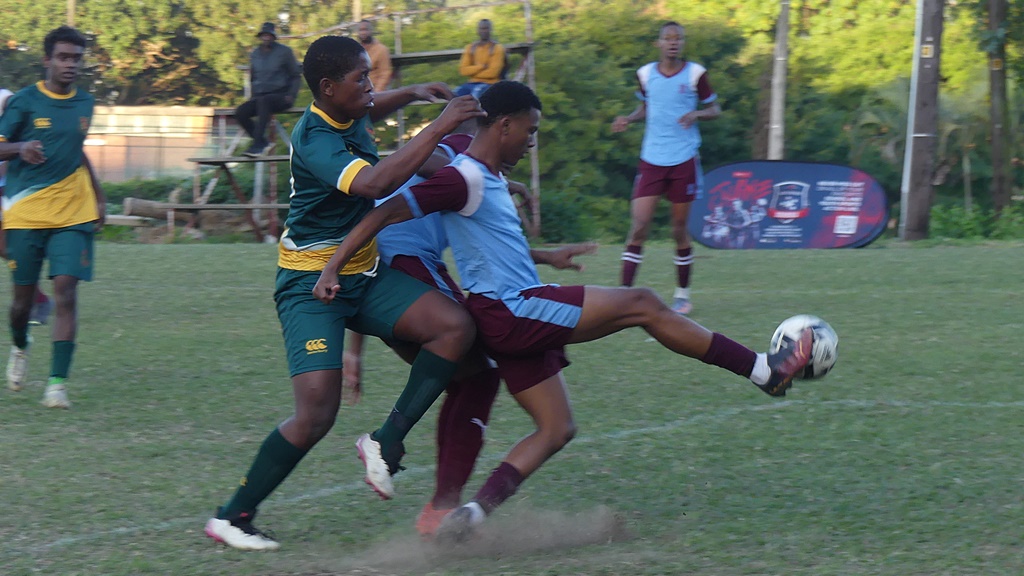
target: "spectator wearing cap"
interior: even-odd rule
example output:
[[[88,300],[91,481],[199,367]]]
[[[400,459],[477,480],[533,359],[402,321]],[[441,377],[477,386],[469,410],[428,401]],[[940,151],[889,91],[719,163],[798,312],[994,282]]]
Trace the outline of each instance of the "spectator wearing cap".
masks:
[[[251,99],[239,106],[235,112],[236,120],[252,139],[252,144],[244,154],[250,156],[257,156],[268,153],[272,147],[266,136],[266,131],[273,114],[286,110],[293,105],[301,82],[301,68],[291,49],[277,42],[275,26],[272,22],[265,22],[257,35],[261,44],[250,53],[250,61]]]
[[[357,25],[357,35],[360,43],[369,55],[371,63],[369,77],[373,85],[373,90],[377,92],[387,90],[391,81],[393,70],[388,47],[378,40],[374,35],[374,25],[370,20],[364,19]]]

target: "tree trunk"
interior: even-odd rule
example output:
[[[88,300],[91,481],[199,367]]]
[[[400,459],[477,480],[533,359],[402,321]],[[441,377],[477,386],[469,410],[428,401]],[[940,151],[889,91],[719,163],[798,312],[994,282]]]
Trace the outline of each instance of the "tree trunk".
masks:
[[[901,200],[899,235],[902,240],[917,240],[927,238],[933,193],[932,185],[937,139],[938,115],[938,86],[940,78],[941,40],[943,24],[943,0],[918,0],[911,98],[908,117],[908,130]]]
[[[993,40],[993,47],[988,51],[990,88],[990,110],[992,137],[991,149],[993,174],[992,183],[992,196],[995,209],[999,213],[1010,204],[1010,188],[1007,147],[1007,133],[1005,126],[1007,115],[1007,93],[1005,63],[1005,38],[996,36]],[[1005,33],[1008,4],[1007,0],[988,0],[988,29],[991,34]]]

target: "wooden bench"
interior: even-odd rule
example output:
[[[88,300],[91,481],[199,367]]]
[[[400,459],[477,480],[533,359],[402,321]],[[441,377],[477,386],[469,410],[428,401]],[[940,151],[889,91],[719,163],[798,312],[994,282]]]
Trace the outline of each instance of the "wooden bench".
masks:
[[[288,205],[277,204],[277,163],[289,161],[289,155],[269,155],[260,157],[237,156],[197,157],[187,159],[196,164],[193,188],[193,204],[167,204],[168,228],[173,235],[175,210],[193,211],[225,209],[248,210],[247,217],[258,242],[264,242],[264,235],[258,220],[258,210],[269,210],[268,221],[269,234],[276,236],[279,232],[277,209],[287,209]],[[207,204],[213,187],[209,186],[204,194],[198,193],[201,186],[200,168],[204,166],[212,166],[225,176],[238,202],[232,205],[220,204]],[[265,162],[268,166],[268,191],[269,203],[264,203],[259,186],[262,175],[257,171],[257,187],[252,199],[244,192],[232,173],[232,168],[242,164],[255,164],[261,167]],[[190,220],[189,226],[194,226],[194,220]]]

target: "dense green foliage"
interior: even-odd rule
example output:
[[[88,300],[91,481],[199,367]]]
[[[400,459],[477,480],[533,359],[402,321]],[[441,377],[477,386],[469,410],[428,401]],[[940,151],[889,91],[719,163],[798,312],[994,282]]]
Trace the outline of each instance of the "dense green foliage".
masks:
[[[719,120],[702,125],[704,169],[754,157],[765,123],[778,0],[551,0],[532,3],[538,91],[546,107],[540,139],[545,234],[552,238],[578,238],[582,234],[612,236],[624,227],[613,223],[624,217],[643,127],[613,136],[608,128],[612,118],[635,107],[635,68],[658,57],[653,43],[660,23],[673,18],[687,25],[687,57],[706,65],[725,112]],[[916,1],[910,0],[804,0],[792,7],[787,105],[786,158],[852,164],[876,176],[895,203],[899,195]],[[196,2],[156,0],[77,0],[77,25],[93,39],[90,52],[90,87],[102,102],[122,104],[237,104],[244,74],[237,69],[255,42],[253,34],[263,20],[277,21],[285,42],[300,54],[312,40],[351,16],[351,0],[309,0],[286,2],[284,7],[251,0]],[[942,53],[942,134],[936,178],[938,198],[987,207],[990,174],[987,107],[986,45],[1004,41],[1013,78],[1024,78],[1024,6],[1012,1],[1004,33],[994,36],[986,31],[986,0],[948,3]],[[494,19],[496,37],[504,43],[526,40],[522,6],[515,4],[455,11],[407,14],[400,19],[404,52],[459,48],[474,39],[474,23],[483,16]],[[0,11],[6,14],[0,41],[20,49],[0,50],[0,85],[19,86],[38,78],[41,37],[63,16],[65,2],[0,0]],[[436,79],[459,84],[456,62],[403,68],[403,83]],[[1024,95],[1011,88],[1012,158],[1024,148]],[[471,3],[466,1],[393,0],[372,3],[381,12]],[[410,108],[406,128],[413,131],[439,112],[436,106]],[[385,16],[378,21],[378,37],[389,46],[395,46],[395,22]],[[395,127],[379,127],[384,146],[396,140]],[[1016,187],[1024,184],[1019,163],[1012,178]],[[526,169],[520,168],[514,176],[526,180]],[[308,102],[309,93],[302,91],[298,103]]]

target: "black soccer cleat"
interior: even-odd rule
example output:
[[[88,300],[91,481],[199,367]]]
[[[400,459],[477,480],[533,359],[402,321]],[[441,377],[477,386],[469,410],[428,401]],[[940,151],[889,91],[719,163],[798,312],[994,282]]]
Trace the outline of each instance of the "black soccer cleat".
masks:
[[[813,341],[813,330],[808,326],[801,333],[798,339],[790,342],[775,353],[768,355],[767,361],[771,372],[769,379],[764,385],[756,385],[763,391],[771,396],[778,397],[783,397],[791,386],[794,378],[807,365],[810,360]]]

